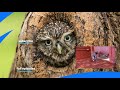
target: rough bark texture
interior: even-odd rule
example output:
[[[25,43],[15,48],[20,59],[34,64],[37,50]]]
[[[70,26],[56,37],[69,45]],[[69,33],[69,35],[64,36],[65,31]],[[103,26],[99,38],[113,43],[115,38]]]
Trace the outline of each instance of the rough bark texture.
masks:
[[[85,68],[77,69],[75,67],[75,60],[74,58],[74,62],[70,65],[63,68],[56,68],[48,66],[46,66],[44,62],[41,60],[33,61],[33,60],[35,53],[35,48],[33,45],[33,44],[24,45],[18,44],[16,51],[16,55],[14,61],[10,74],[10,77],[15,78],[51,78],[60,77],[68,75],[75,73],[83,72],[102,71],[120,71],[120,48],[119,50],[120,44],[120,27],[119,29],[120,21],[119,17],[120,18],[119,13],[107,12],[108,13],[104,12],[64,12],[72,15],[72,20],[71,20],[77,29],[77,30],[76,34],[79,40],[79,42],[78,46],[101,46],[111,46],[115,45],[117,51],[116,52],[116,67],[112,69],[91,69],[93,68],[83,69]],[[41,28],[44,24],[43,22],[45,21],[44,19],[49,12],[30,12],[25,19],[22,28],[21,32],[19,36],[19,40],[33,40],[37,30]],[[33,72],[32,73],[18,72],[16,70],[17,67],[27,67],[35,67],[36,70]],[[26,64],[27,61],[27,66]]]

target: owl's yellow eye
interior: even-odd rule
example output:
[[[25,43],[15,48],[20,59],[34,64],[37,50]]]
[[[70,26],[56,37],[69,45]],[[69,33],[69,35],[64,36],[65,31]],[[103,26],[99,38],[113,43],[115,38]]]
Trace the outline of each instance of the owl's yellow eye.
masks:
[[[70,41],[71,40],[71,36],[69,35],[68,34],[65,38],[65,41]]]
[[[45,43],[45,45],[50,46],[52,44],[51,40],[46,40]]]

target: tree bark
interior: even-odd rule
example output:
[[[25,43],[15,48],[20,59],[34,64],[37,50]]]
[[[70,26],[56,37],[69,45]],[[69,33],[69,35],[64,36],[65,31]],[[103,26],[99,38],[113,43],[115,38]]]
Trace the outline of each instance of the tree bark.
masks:
[[[115,46],[117,51],[116,52],[116,67],[115,67],[111,69],[94,69],[90,68],[86,69],[85,68],[77,69],[75,67],[76,63],[74,57],[74,62],[70,65],[63,68],[55,68],[50,66],[46,66],[46,64],[41,60],[33,61],[33,60],[35,53],[35,47],[33,44],[29,44],[25,45],[19,44],[17,46],[16,53],[12,68],[11,67],[10,77],[13,78],[51,78],[60,77],[76,73],[84,72],[101,71],[120,71],[120,48],[119,50],[120,44],[120,29],[119,25],[120,18],[119,20],[120,15],[119,12],[113,13],[115,12],[63,12],[72,15],[72,20],[71,20],[77,29],[76,34],[78,42],[78,46]],[[19,40],[33,40],[36,33],[38,29],[40,29],[44,24],[46,15],[47,15],[51,12],[32,12],[28,13],[26,18],[25,19],[22,27],[21,32],[19,36]],[[28,72],[17,72],[16,68],[19,67],[27,67],[35,67],[35,71],[30,73]]]

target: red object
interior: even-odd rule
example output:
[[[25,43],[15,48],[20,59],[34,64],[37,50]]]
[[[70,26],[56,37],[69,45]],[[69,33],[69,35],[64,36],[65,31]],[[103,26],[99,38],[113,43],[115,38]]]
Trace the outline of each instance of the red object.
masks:
[[[115,64],[115,48],[111,46],[82,46],[78,47],[77,45],[76,50],[76,68],[113,68]],[[98,52],[100,55],[100,53],[104,54],[108,54],[109,61],[104,60],[100,59],[100,60],[93,61],[91,55],[93,52]]]

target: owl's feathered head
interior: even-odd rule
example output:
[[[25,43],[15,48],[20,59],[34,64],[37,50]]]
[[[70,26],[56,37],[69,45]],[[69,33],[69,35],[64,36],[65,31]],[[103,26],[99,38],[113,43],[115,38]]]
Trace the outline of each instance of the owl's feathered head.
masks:
[[[40,58],[43,59],[46,64],[51,66],[58,67],[64,67],[72,63],[73,59],[75,55],[75,47],[77,43],[75,31],[74,23],[70,21],[72,21],[72,15],[68,13],[57,12],[53,13],[46,14],[46,16],[43,21],[43,25],[38,31],[35,36],[35,40],[36,52],[36,59]]]

